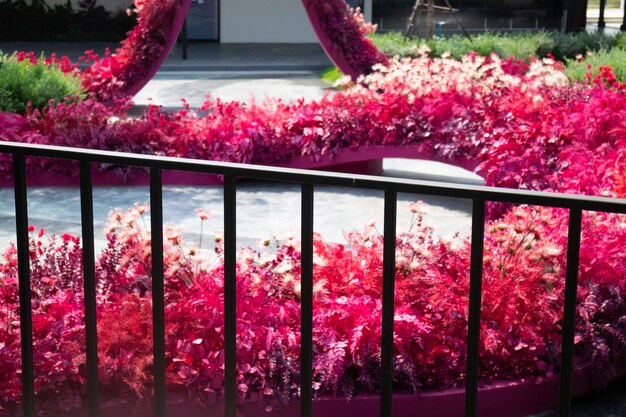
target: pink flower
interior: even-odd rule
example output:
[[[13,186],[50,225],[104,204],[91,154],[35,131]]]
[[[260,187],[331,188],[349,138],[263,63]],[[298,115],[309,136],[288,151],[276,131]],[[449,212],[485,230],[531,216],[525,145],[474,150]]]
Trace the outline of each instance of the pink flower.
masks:
[[[208,220],[210,217],[210,213],[200,208],[198,208],[195,210],[195,214],[202,220]]]

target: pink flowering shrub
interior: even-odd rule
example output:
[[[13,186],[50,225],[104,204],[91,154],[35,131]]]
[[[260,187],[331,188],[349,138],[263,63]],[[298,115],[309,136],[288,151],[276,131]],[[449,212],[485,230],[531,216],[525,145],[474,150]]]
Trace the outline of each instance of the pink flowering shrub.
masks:
[[[75,236],[65,235],[43,239],[44,229],[37,231],[31,226],[30,252],[31,274],[31,291],[35,377],[36,390],[48,397],[58,397],[60,409],[68,409],[80,405],[82,387],[85,383],[84,368],[85,357],[84,348],[85,344],[82,287],[81,249]],[[0,373],[0,409],[21,400],[21,364],[17,261],[17,253],[13,246],[4,252],[0,268],[2,277],[0,284]]]
[[[442,161],[469,161],[490,185],[602,195],[617,195],[621,155],[626,133],[622,123],[626,116],[626,92],[623,87],[598,80],[587,84],[569,84],[558,65],[549,60],[532,62],[523,74],[510,70],[511,62],[468,55],[461,61],[424,57],[392,61],[388,66],[378,65],[374,73],[364,77],[355,85],[318,101],[287,103],[276,100],[264,104],[214,101],[205,102],[200,115],[188,108],[171,114],[153,107],[138,118],[125,118],[123,108],[110,110],[95,102],[63,103],[19,117],[4,117],[0,122],[8,127],[0,131],[2,140],[21,141],[214,160],[280,165],[299,157],[315,160],[347,148],[379,146],[410,147]],[[75,175],[76,169],[52,160],[44,166],[39,162],[29,162],[29,173],[36,174],[53,172]],[[9,166],[2,163],[0,170],[6,172]]]
[[[567,225],[560,209],[518,207],[486,225],[480,371],[483,382],[531,376],[538,380],[555,378],[559,365]],[[397,236],[394,365],[395,389],[402,391],[418,391],[463,385],[465,366],[470,242],[454,244],[437,239],[424,221],[420,202],[409,206],[414,215],[410,228]],[[317,395],[329,394],[352,396],[379,388],[382,255],[383,240],[373,223],[363,230],[346,233],[347,245],[325,242],[317,234],[314,239],[314,390]],[[296,239],[264,241],[265,249],[242,248],[237,256],[238,372],[238,396],[270,410],[297,398],[299,385],[300,247]],[[139,204],[125,212],[114,212],[106,229],[108,244],[97,260],[99,369],[104,395],[130,399],[148,397],[151,391],[152,331],[151,327],[150,234],[142,217],[148,207]],[[220,400],[223,393],[223,252],[221,235],[216,234],[212,251],[185,243],[178,229],[165,226],[166,374],[170,390],[185,390],[197,401],[208,406]],[[68,235],[46,239],[32,227],[31,238],[32,291],[37,395],[39,399],[55,398],[61,411],[79,405],[84,392],[85,366],[82,282],[78,238]],[[626,243],[626,217],[599,213],[584,216],[576,338],[577,365],[591,364],[599,376],[610,377],[626,354],[626,285],[626,265],[621,254]],[[17,377],[20,361],[15,249],[10,247],[1,262],[0,319],[1,407],[10,409],[19,401],[21,380]],[[208,215],[202,211],[198,215],[203,225]]]

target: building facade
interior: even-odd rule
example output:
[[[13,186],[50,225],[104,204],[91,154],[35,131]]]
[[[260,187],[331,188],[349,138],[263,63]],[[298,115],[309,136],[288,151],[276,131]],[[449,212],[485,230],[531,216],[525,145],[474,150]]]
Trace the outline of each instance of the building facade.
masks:
[[[188,39],[192,41],[210,41],[226,43],[313,43],[317,41],[300,0],[193,0],[187,20]],[[585,27],[587,0],[435,0],[436,5],[443,7],[449,4],[460,12],[454,13],[438,10],[434,16],[440,34],[461,33],[462,27],[469,32],[534,30],[538,29],[557,30],[579,30]],[[379,31],[404,30],[415,0],[346,0],[352,5],[361,7],[367,19],[379,25]],[[97,4],[111,10],[126,8],[131,4],[131,0],[97,0]],[[417,21],[418,32],[425,29],[425,12],[421,11]],[[44,0],[48,5],[65,4],[68,0]],[[70,0],[76,8],[80,0]]]

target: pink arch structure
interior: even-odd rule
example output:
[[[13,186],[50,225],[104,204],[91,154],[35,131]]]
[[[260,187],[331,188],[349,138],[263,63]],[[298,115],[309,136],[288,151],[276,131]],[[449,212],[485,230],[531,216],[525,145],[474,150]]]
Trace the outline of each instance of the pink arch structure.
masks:
[[[360,75],[368,73],[374,64],[386,62],[387,57],[377,49],[367,37],[363,36],[363,32],[344,0],[301,0],[321,46],[330,58],[341,71],[355,79]],[[188,12],[192,0],[156,0],[163,1],[167,10],[171,10],[175,14],[170,20],[159,18],[159,26],[166,25],[158,28],[161,43],[154,45],[145,42],[153,41],[145,32],[141,22],[130,34],[129,38],[122,42],[122,45],[111,58],[112,76],[123,82],[119,94],[127,96],[134,96],[149,82],[161,66],[175,44]],[[125,54],[130,47],[146,49],[146,53],[137,56],[129,61],[119,59],[121,54]],[[148,16],[140,16],[145,26],[150,27],[150,23],[156,19],[147,12]],[[143,65],[137,70],[137,65]],[[93,67],[96,74],[98,69]]]

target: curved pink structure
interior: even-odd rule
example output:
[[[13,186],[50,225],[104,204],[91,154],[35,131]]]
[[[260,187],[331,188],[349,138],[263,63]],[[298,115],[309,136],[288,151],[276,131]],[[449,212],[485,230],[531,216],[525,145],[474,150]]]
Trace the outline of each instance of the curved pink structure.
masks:
[[[329,57],[341,71],[355,79],[360,75],[369,73],[372,66],[378,63],[386,62],[387,57],[376,49],[372,42],[361,33],[358,23],[349,12],[344,0],[301,0],[313,28],[322,47]],[[158,28],[164,35],[166,40],[160,51],[147,51],[159,54],[154,57],[146,57],[147,65],[141,75],[134,79],[128,80],[120,92],[129,96],[133,96],[143,88],[158,70],[175,44],[188,12],[192,0],[172,0],[178,3],[176,7],[177,12],[168,28]],[[139,48],[143,38],[131,32],[131,37],[136,37]],[[115,61],[115,54],[111,58]],[[120,74],[124,74],[123,67]],[[130,38],[123,42],[128,42]]]
[[[380,145],[360,148],[343,148],[330,152],[316,160],[308,156],[301,156],[276,165],[287,168],[323,170],[337,172],[378,175],[382,170],[382,158],[403,158],[429,160],[435,160],[462,168],[474,172],[479,162],[469,158],[445,159],[437,158],[433,151],[421,151],[414,147],[388,146]],[[218,185],[222,183],[221,176],[178,171],[163,171],[163,183],[167,185]],[[127,180],[122,180],[113,171],[98,171],[94,169],[94,185],[104,186],[117,185],[149,185],[149,178],[147,172],[138,172]],[[62,186],[77,186],[79,182],[77,177],[57,177],[46,175],[30,175],[28,179],[28,186],[45,186],[49,187]],[[0,178],[0,187],[12,187],[12,179],[8,177]]]
[[[175,44],[182,28],[190,7],[192,0],[175,0],[179,3],[178,12],[172,22],[171,27],[167,29],[168,36],[166,44],[163,47],[162,53],[158,56],[146,70],[142,77],[139,78],[132,83],[125,86],[125,94],[129,96],[134,96],[152,79],[161,66]]]
[[[388,58],[376,48],[369,39],[364,36],[360,29],[358,24],[350,13],[344,0],[328,0],[324,1],[314,0],[302,0],[313,29],[317,36],[321,46],[332,61],[344,74],[349,75],[354,81],[359,76],[370,72],[373,65],[386,62]]]

